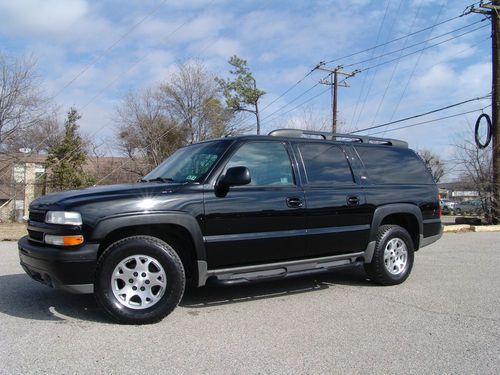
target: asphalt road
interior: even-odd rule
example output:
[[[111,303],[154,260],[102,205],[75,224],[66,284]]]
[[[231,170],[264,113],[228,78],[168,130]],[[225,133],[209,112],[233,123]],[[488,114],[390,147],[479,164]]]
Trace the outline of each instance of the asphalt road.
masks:
[[[274,373],[347,374],[354,373],[387,374],[391,373],[418,374],[500,374],[500,233],[445,234],[442,240],[418,253],[413,273],[403,285],[392,287],[372,286],[361,270],[344,271],[320,276],[241,287],[223,288],[205,288],[188,291],[179,307],[168,317],[158,324],[146,326],[124,326],[111,323],[98,308],[91,296],[72,295],[52,290],[36,283],[23,274],[18,262],[15,242],[0,242],[0,374],[113,374],[208,373],[227,374]]]

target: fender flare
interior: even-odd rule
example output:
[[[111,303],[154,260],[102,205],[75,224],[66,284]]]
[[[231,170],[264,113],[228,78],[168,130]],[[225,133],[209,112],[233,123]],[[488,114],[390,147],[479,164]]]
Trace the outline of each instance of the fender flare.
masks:
[[[131,213],[108,217],[101,219],[96,225],[92,233],[92,241],[99,242],[109,234],[115,230],[126,227],[145,225],[164,224],[169,224],[181,226],[188,231],[192,239],[195,250],[197,261],[206,261],[206,252],[201,229],[196,219],[192,216],[186,213],[176,212],[142,212],[138,213]]]
[[[419,207],[412,204],[399,203],[397,204],[391,204],[382,206],[377,208],[374,213],[371,227],[369,241],[376,241],[377,231],[385,217],[392,214],[409,214],[414,215],[416,219],[418,224],[419,232],[419,237],[423,235],[423,219],[421,211]]]

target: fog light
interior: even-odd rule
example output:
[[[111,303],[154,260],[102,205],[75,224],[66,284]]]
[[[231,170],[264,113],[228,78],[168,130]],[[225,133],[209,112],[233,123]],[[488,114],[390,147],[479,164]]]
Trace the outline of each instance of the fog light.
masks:
[[[81,244],[85,241],[82,235],[73,235],[63,236],[49,235],[45,235],[45,243],[58,246],[76,246]]]

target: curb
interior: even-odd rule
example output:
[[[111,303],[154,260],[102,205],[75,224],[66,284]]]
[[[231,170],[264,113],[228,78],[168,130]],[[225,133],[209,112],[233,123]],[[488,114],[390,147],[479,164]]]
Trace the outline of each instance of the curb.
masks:
[[[500,231],[500,225],[489,225],[479,226],[463,224],[459,224],[461,225],[448,225],[444,226],[443,231],[445,233],[453,233],[474,232],[493,232]]]

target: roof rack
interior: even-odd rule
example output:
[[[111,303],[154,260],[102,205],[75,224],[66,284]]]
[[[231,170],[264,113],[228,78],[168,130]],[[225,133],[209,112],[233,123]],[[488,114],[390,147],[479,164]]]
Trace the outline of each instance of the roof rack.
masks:
[[[298,138],[318,138],[328,140],[373,144],[386,145],[403,148],[408,148],[408,143],[404,141],[388,138],[383,138],[360,135],[336,133],[296,129],[277,129],[272,131],[267,135],[272,136]]]

